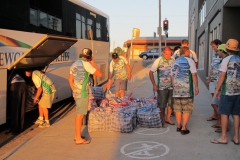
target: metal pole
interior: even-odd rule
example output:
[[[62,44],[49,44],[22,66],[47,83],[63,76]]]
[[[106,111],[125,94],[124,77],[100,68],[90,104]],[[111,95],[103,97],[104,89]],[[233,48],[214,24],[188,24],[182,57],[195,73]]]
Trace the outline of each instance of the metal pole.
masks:
[[[166,46],[166,38],[167,40],[166,31],[165,33],[165,48]]]
[[[130,59],[132,59],[132,48],[133,36],[131,38],[131,44],[130,51],[129,62],[129,66],[130,64]]]
[[[161,0],[159,0],[159,57],[161,54]]]

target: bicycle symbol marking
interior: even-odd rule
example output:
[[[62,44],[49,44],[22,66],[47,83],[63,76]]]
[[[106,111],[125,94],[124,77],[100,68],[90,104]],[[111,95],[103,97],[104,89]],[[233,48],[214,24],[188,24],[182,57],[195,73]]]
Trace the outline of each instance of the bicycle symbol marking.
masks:
[[[135,142],[124,145],[120,150],[122,154],[126,156],[131,158],[146,159],[153,159],[158,158],[164,156],[169,153],[170,149],[165,145],[157,142],[145,141],[141,141],[139,142]]]

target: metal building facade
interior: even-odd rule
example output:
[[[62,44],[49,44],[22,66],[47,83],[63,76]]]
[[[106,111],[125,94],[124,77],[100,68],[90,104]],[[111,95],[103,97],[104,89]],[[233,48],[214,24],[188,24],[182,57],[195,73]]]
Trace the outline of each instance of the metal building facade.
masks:
[[[199,61],[198,73],[201,79],[205,82],[210,70],[211,64],[211,59],[213,52],[211,47],[210,42],[215,39],[220,39],[224,44],[230,38],[237,39],[240,43],[240,27],[239,29],[240,23],[240,0],[189,0],[189,18],[188,25],[189,27],[188,34],[190,44],[190,48],[196,51],[197,55],[198,55]]]

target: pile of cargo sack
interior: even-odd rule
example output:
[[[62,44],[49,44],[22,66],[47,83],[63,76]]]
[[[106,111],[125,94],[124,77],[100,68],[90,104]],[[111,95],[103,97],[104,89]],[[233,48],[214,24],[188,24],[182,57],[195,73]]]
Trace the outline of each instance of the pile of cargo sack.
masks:
[[[134,129],[138,127],[149,128],[161,128],[160,110],[157,106],[157,101],[155,96],[148,97],[137,99],[139,98],[134,98],[131,93],[128,97],[120,98],[115,97],[110,91],[107,91],[106,96],[103,92],[101,87],[91,87],[89,91],[89,109],[88,107],[89,112],[88,119],[88,132],[103,131],[112,131],[126,133],[131,133]]]

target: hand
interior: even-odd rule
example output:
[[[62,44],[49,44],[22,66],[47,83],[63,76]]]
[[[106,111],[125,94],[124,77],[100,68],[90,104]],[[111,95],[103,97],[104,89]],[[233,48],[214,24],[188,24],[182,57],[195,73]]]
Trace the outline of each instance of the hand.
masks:
[[[110,90],[111,85],[111,81],[109,80],[106,87],[108,91],[109,90]]]
[[[198,87],[195,87],[195,95],[198,95],[199,94],[199,90]]]
[[[208,79],[206,83],[206,85],[209,85],[210,83],[210,79]]]
[[[39,100],[38,98],[34,98],[33,103],[36,104],[40,101]]]
[[[154,85],[153,88],[153,90],[157,92],[159,89],[157,85]]]
[[[220,92],[216,90],[214,96],[218,99],[219,99],[220,93]]]
[[[131,80],[132,77],[131,74],[128,74],[128,80]]]

